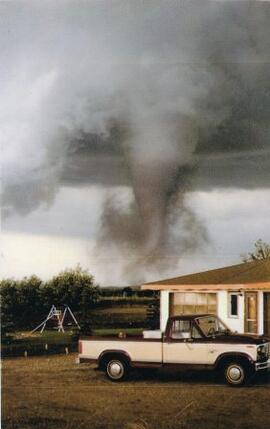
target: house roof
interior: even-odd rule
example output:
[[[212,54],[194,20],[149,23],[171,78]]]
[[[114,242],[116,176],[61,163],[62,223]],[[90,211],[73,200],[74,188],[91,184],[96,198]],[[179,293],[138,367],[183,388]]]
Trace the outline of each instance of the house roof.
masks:
[[[267,260],[254,261],[207,271],[182,276],[148,283],[142,285],[142,289],[164,290],[196,290],[200,291],[204,290],[253,289],[270,290],[270,259],[265,259]]]

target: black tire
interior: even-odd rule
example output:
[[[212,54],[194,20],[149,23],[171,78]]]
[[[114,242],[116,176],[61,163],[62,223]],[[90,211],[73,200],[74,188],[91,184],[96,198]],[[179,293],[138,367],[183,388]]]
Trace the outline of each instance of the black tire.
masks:
[[[238,361],[232,361],[225,364],[223,371],[224,377],[224,378],[227,384],[234,387],[239,387],[245,385],[251,376],[252,375],[252,371],[249,364],[244,362]]]
[[[105,371],[107,376],[111,381],[115,382],[119,382],[125,380],[128,374],[129,367],[128,364],[124,358],[113,357],[106,362],[106,367]]]

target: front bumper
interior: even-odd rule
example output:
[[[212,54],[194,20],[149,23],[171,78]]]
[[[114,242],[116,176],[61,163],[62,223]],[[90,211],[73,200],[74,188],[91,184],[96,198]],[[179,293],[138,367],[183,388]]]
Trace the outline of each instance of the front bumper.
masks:
[[[270,370],[270,359],[269,357],[268,361],[260,363],[256,363],[255,366],[256,371],[263,370]]]

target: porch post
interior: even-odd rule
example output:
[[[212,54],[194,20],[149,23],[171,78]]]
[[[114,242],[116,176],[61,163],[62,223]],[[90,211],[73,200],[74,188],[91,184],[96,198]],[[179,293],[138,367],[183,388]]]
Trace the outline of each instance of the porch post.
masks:
[[[160,296],[160,329],[163,333],[164,332],[166,327],[168,316],[169,318],[169,292],[167,291],[161,291]]]
[[[258,291],[258,334],[260,335],[264,334],[264,298],[263,293],[262,291]]]

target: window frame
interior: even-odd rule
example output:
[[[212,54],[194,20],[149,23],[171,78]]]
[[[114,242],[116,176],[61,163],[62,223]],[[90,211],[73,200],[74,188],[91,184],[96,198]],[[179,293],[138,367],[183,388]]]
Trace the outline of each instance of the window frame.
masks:
[[[218,294],[215,290],[215,292],[189,292],[183,291],[185,292],[170,292],[170,308],[169,312],[170,316],[190,315],[199,314],[218,314]],[[187,294],[192,294],[194,300],[193,305],[189,303]],[[204,299],[204,303],[201,302],[201,295]]]
[[[193,341],[199,341],[205,338],[205,337],[201,332],[199,328],[195,322],[191,319],[182,319],[180,316],[178,320],[178,318],[174,320],[170,327],[169,333],[167,338],[169,342],[186,342],[190,340]],[[189,338],[184,338],[186,337],[180,338],[173,338],[172,335],[174,331],[173,330],[173,324],[176,322],[186,322],[188,321],[189,323],[189,331],[182,331],[185,332],[189,332],[190,336]],[[196,337],[192,335],[194,330],[197,331],[198,337]]]
[[[239,319],[239,293],[235,292],[228,292],[228,317],[234,319]],[[232,314],[232,303],[231,298],[232,296],[236,296],[237,310],[237,314]]]

